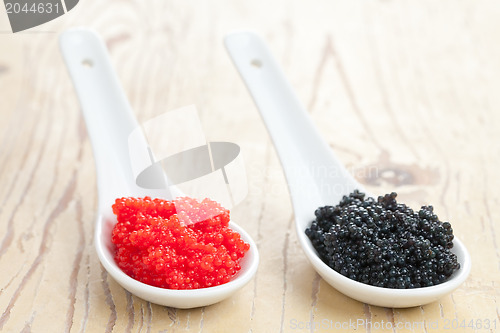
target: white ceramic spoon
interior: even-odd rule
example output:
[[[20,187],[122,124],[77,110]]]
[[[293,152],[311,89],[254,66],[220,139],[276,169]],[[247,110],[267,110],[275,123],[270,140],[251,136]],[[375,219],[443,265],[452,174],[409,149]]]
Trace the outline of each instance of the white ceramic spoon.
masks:
[[[311,263],[322,278],[339,291],[359,301],[374,305],[389,307],[407,307],[416,306],[432,302],[449,293],[459,286],[468,276],[471,266],[470,256],[462,243],[455,237],[453,251],[457,256],[461,266],[445,283],[429,287],[403,290],[375,287],[352,280],[338,273],[327,265],[320,259],[304,231],[314,219],[314,210],[321,206],[338,204],[343,195],[347,195],[355,189],[364,191],[361,185],[354,180],[334,155],[330,148],[318,133],[309,116],[297,98],[271,53],[261,38],[252,32],[238,32],[227,36],[225,40],[226,47],[257,106],[266,125],[277,151],[287,179],[294,209],[297,235],[304,252]]]
[[[141,283],[122,272],[113,259],[113,245],[111,241],[111,232],[116,220],[110,208],[116,198],[126,196],[142,197],[146,195],[171,199],[171,192],[174,197],[182,194],[174,188],[170,191],[144,189],[137,186],[133,174],[128,151],[128,136],[138,125],[124,93],[112,68],[105,45],[95,32],[85,29],[71,29],[60,36],[60,48],[77,92],[93,149],[97,175],[99,199],[99,209],[95,229],[95,245],[100,261],[109,274],[121,285],[131,293],[153,303],[180,308],[191,308],[209,305],[227,298],[250,281],[256,272],[259,260],[257,247],[253,240],[242,228],[231,222],[230,227],[239,233],[244,241],[250,244],[250,249],[241,262],[241,269],[231,281],[222,285],[208,288],[192,290],[171,290],[155,287]],[[165,183],[165,177],[162,171],[158,172],[151,181]]]

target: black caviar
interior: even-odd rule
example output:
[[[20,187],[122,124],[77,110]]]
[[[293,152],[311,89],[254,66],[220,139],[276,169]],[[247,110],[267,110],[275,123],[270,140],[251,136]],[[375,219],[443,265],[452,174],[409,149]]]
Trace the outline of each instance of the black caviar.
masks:
[[[404,289],[430,286],[442,283],[456,270],[460,268],[456,255],[449,250],[453,247],[453,231],[449,222],[441,222],[433,212],[433,206],[423,206],[417,213],[406,205],[397,202],[395,192],[381,196],[376,200],[370,197],[365,199],[365,194],[356,190],[348,196],[344,196],[338,206],[327,206],[318,208],[315,212],[316,218],[305,232],[323,261],[334,270],[351,279],[367,284],[380,287]]]

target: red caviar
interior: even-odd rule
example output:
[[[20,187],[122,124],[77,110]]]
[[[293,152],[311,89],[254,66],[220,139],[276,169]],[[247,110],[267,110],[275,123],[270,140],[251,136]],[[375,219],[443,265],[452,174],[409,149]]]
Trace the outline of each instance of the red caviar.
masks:
[[[241,269],[239,263],[250,246],[241,239],[239,234],[228,227],[230,212],[212,200],[206,199],[200,202],[192,198],[185,197],[170,201],[148,197],[134,198],[117,198],[112,207],[118,221],[112,232],[112,242],[116,245],[115,260],[120,268],[131,277],[146,284],[169,289],[193,289],[210,287],[226,283]]]

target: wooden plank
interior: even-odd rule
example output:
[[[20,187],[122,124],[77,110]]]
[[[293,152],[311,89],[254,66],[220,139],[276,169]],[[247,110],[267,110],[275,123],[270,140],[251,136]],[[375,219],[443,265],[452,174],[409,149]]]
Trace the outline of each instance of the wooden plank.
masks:
[[[357,332],[428,332],[445,330],[445,325],[457,332],[474,331],[463,325],[483,323],[477,331],[496,331],[500,327],[499,292],[500,274],[499,178],[496,166],[500,164],[500,94],[500,45],[498,41],[500,3],[493,1],[310,1],[306,2],[268,1],[107,1],[86,0],[61,18],[21,34],[9,34],[6,14],[0,14],[0,185],[0,331],[109,332],[258,332],[327,331],[340,327],[347,333],[355,329],[342,323],[357,322]],[[93,226],[97,202],[93,158],[75,94],[57,47],[57,33],[77,25],[91,26],[103,36],[120,79],[140,122],[185,105],[196,104],[208,140],[233,141],[241,146],[249,181],[249,192],[246,200],[232,210],[232,218],[254,237],[261,253],[261,263],[255,279],[234,296],[216,305],[187,311],[153,305],[126,292],[102,269],[93,247]],[[373,193],[382,194],[396,189],[401,199],[413,207],[432,203],[441,219],[451,221],[456,235],[467,245],[474,262],[468,281],[452,294],[435,303],[411,309],[388,309],[365,305],[346,297],[325,283],[308,264],[298,244],[293,224],[293,214],[280,164],[257,111],[224,50],[222,40],[225,33],[242,28],[255,29],[266,39],[321,133],[350,170]]]

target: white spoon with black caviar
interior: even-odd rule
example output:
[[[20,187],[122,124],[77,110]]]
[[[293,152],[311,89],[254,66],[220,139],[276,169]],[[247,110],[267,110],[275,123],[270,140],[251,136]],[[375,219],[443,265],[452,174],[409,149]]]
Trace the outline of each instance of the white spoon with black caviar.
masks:
[[[363,191],[362,186],[351,176],[334,155],[331,149],[320,136],[308,114],[299,101],[264,41],[253,32],[237,32],[227,36],[224,41],[228,52],[254,100],[267,127],[278,154],[286,176],[294,210],[296,231],[301,246],[305,254],[320,276],[337,290],[350,297],[368,304],[387,307],[409,307],[423,305],[437,300],[455,289],[466,280],[471,268],[471,260],[466,248],[460,240],[454,238],[452,252],[456,254],[460,267],[445,282],[432,286],[408,289],[397,289],[378,287],[352,280],[331,268],[321,260],[305,232],[315,218],[315,210],[319,207],[338,204],[344,195],[348,195],[356,189]]]
[[[240,263],[242,269],[227,283],[213,287],[187,290],[173,290],[155,287],[138,281],[125,274],[114,261],[114,245],[111,241],[111,233],[116,221],[111,208],[116,198],[152,196],[170,200],[183,194],[171,186],[170,191],[145,189],[138,186],[132,171],[128,148],[128,137],[138,126],[126,97],[112,68],[104,43],[95,32],[81,27],[64,32],[60,37],[60,47],[78,96],[93,150],[97,174],[98,194],[99,194],[97,218],[95,228],[95,245],[98,256],[104,268],[120,285],[136,296],[157,304],[179,308],[193,308],[209,305],[220,301],[232,295],[250,281],[255,274],[258,266],[259,256],[256,244],[246,231],[231,221],[229,226],[240,234],[243,240],[250,245],[250,249]],[[151,174],[148,183],[165,183],[165,176],[160,168],[156,174]]]

